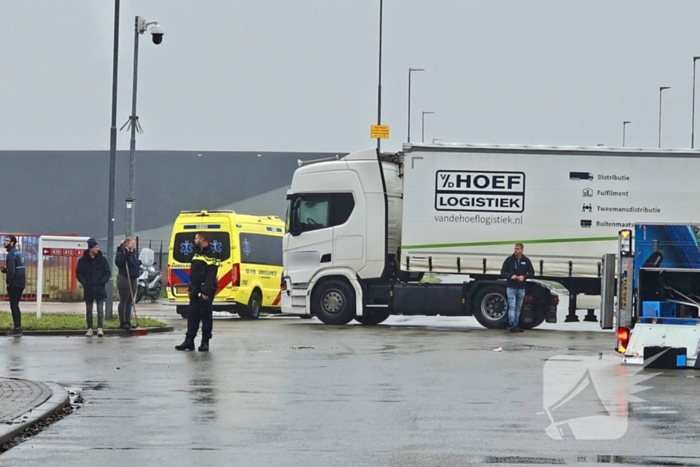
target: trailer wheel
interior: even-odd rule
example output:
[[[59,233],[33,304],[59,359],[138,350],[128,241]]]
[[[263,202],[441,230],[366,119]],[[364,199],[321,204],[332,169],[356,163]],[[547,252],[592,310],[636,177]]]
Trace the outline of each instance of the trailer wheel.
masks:
[[[474,316],[480,324],[489,329],[501,329],[505,328],[508,322],[507,310],[508,311],[507,299],[504,288],[496,286],[487,286],[480,290],[476,295],[474,301]]]
[[[321,283],[314,288],[311,305],[313,314],[321,321],[326,324],[343,325],[348,323],[355,318],[355,297],[354,290],[346,281],[337,279],[331,279]]]
[[[355,320],[364,325],[376,325],[381,323],[390,317],[390,312],[386,310],[377,311],[371,310],[365,312],[367,313],[361,316],[356,316]]]

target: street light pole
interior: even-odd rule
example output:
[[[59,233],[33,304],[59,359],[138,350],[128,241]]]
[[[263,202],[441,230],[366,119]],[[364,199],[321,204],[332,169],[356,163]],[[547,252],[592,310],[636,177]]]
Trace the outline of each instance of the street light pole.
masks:
[[[408,129],[407,142],[410,142],[411,122],[411,73],[415,71],[425,71],[424,69],[418,68],[409,68],[408,79]]]
[[[625,128],[627,124],[631,123],[631,121],[623,121],[623,132],[622,147],[625,147]]]
[[[114,225],[115,191],[116,153],[116,141],[117,133],[116,126],[117,106],[118,56],[119,32],[120,0],[115,0],[113,52],[112,100],[110,136],[109,176],[108,183],[108,218],[107,241],[107,260],[112,263],[114,256]],[[106,320],[112,320],[113,316],[113,279],[106,283],[107,300],[106,301]]]
[[[428,114],[432,114],[435,112],[429,111],[422,111],[422,142],[424,142],[424,132],[425,124],[424,126],[425,119],[425,115]]]
[[[378,93],[378,110],[377,125],[381,125],[381,97],[382,91],[381,87],[382,67],[382,38],[383,16],[383,0],[380,0],[379,28],[379,62]],[[377,151],[380,152],[381,139],[377,137]]]
[[[662,129],[661,122],[662,99],[662,94],[663,90],[670,89],[670,87],[664,86],[663,86],[659,88],[660,92],[659,107],[659,126],[658,143],[658,147],[661,148],[661,127]]]
[[[694,148],[694,140],[695,118],[695,105],[696,97],[695,99],[696,91],[696,62],[700,57],[695,55],[693,58],[693,85],[692,90],[693,88],[692,97],[693,100],[692,105],[692,112],[691,135],[691,148]]]

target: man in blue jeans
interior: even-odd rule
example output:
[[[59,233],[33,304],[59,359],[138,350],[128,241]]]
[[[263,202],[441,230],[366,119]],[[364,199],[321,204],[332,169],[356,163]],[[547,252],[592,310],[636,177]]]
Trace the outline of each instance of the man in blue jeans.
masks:
[[[512,332],[524,332],[519,326],[520,312],[525,294],[525,289],[526,279],[530,277],[534,277],[534,269],[531,262],[523,253],[524,248],[522,243],[516,243],[513,254],[504,261],[501,272],[501,277],[507,280],[508,317],[509,323],[508,329]]]

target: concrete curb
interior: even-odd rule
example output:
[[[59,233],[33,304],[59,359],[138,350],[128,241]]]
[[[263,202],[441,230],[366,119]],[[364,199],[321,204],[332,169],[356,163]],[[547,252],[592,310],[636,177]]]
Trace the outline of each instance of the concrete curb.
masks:
[[[29,417],[23,422],[11,425],[0,425],[0,444],[4,444],[19,435],[27,429],[44,419],[49,417],[69,404],[70,401],[68,391],[60,385],[53,383],[43,383],[51,389],[52,395],[44,402],[31,411],[20,416],[15,419],[16,420],[25,416]]]
[[[84,330],[63,330],[29,331],[23,331],[23,336],[81,336],[85,337],[86,329]],[[133,332],[120,329],[104,329],[105,336],[131,336]],[[137,331],[142,330],[140,331],[146,330],[148,334],[155,333],[173,332],[175,327],[162,327],[158,328],[152,327],[154,328],[138,328]],[[95,335],[93,335],[94,338],[99,338]]]

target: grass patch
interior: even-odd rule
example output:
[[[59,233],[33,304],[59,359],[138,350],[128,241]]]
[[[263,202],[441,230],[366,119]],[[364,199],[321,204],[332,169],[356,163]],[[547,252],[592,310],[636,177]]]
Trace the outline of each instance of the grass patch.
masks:
[[[80,330],[87,329],[86,319],[84,315],[61,313],[57,313],[43,314],[41,319],[37,319],[35,314],[22,313],[22,326],[23,330],[31,331],[36,330]],[[165,323],[149,318],[137,318],[139,328],[160,328],[165,327]],[[10,330],[14,327],[10,312],[0,312],[0,330]],[[103,329],[119,329],[119,322],[118,318],[109,321],[105,319]],[[95,311],[93,314],[93,324],[96,329],[97,326],[97,315]],[[132,318],[133,325],[137,321]]]

